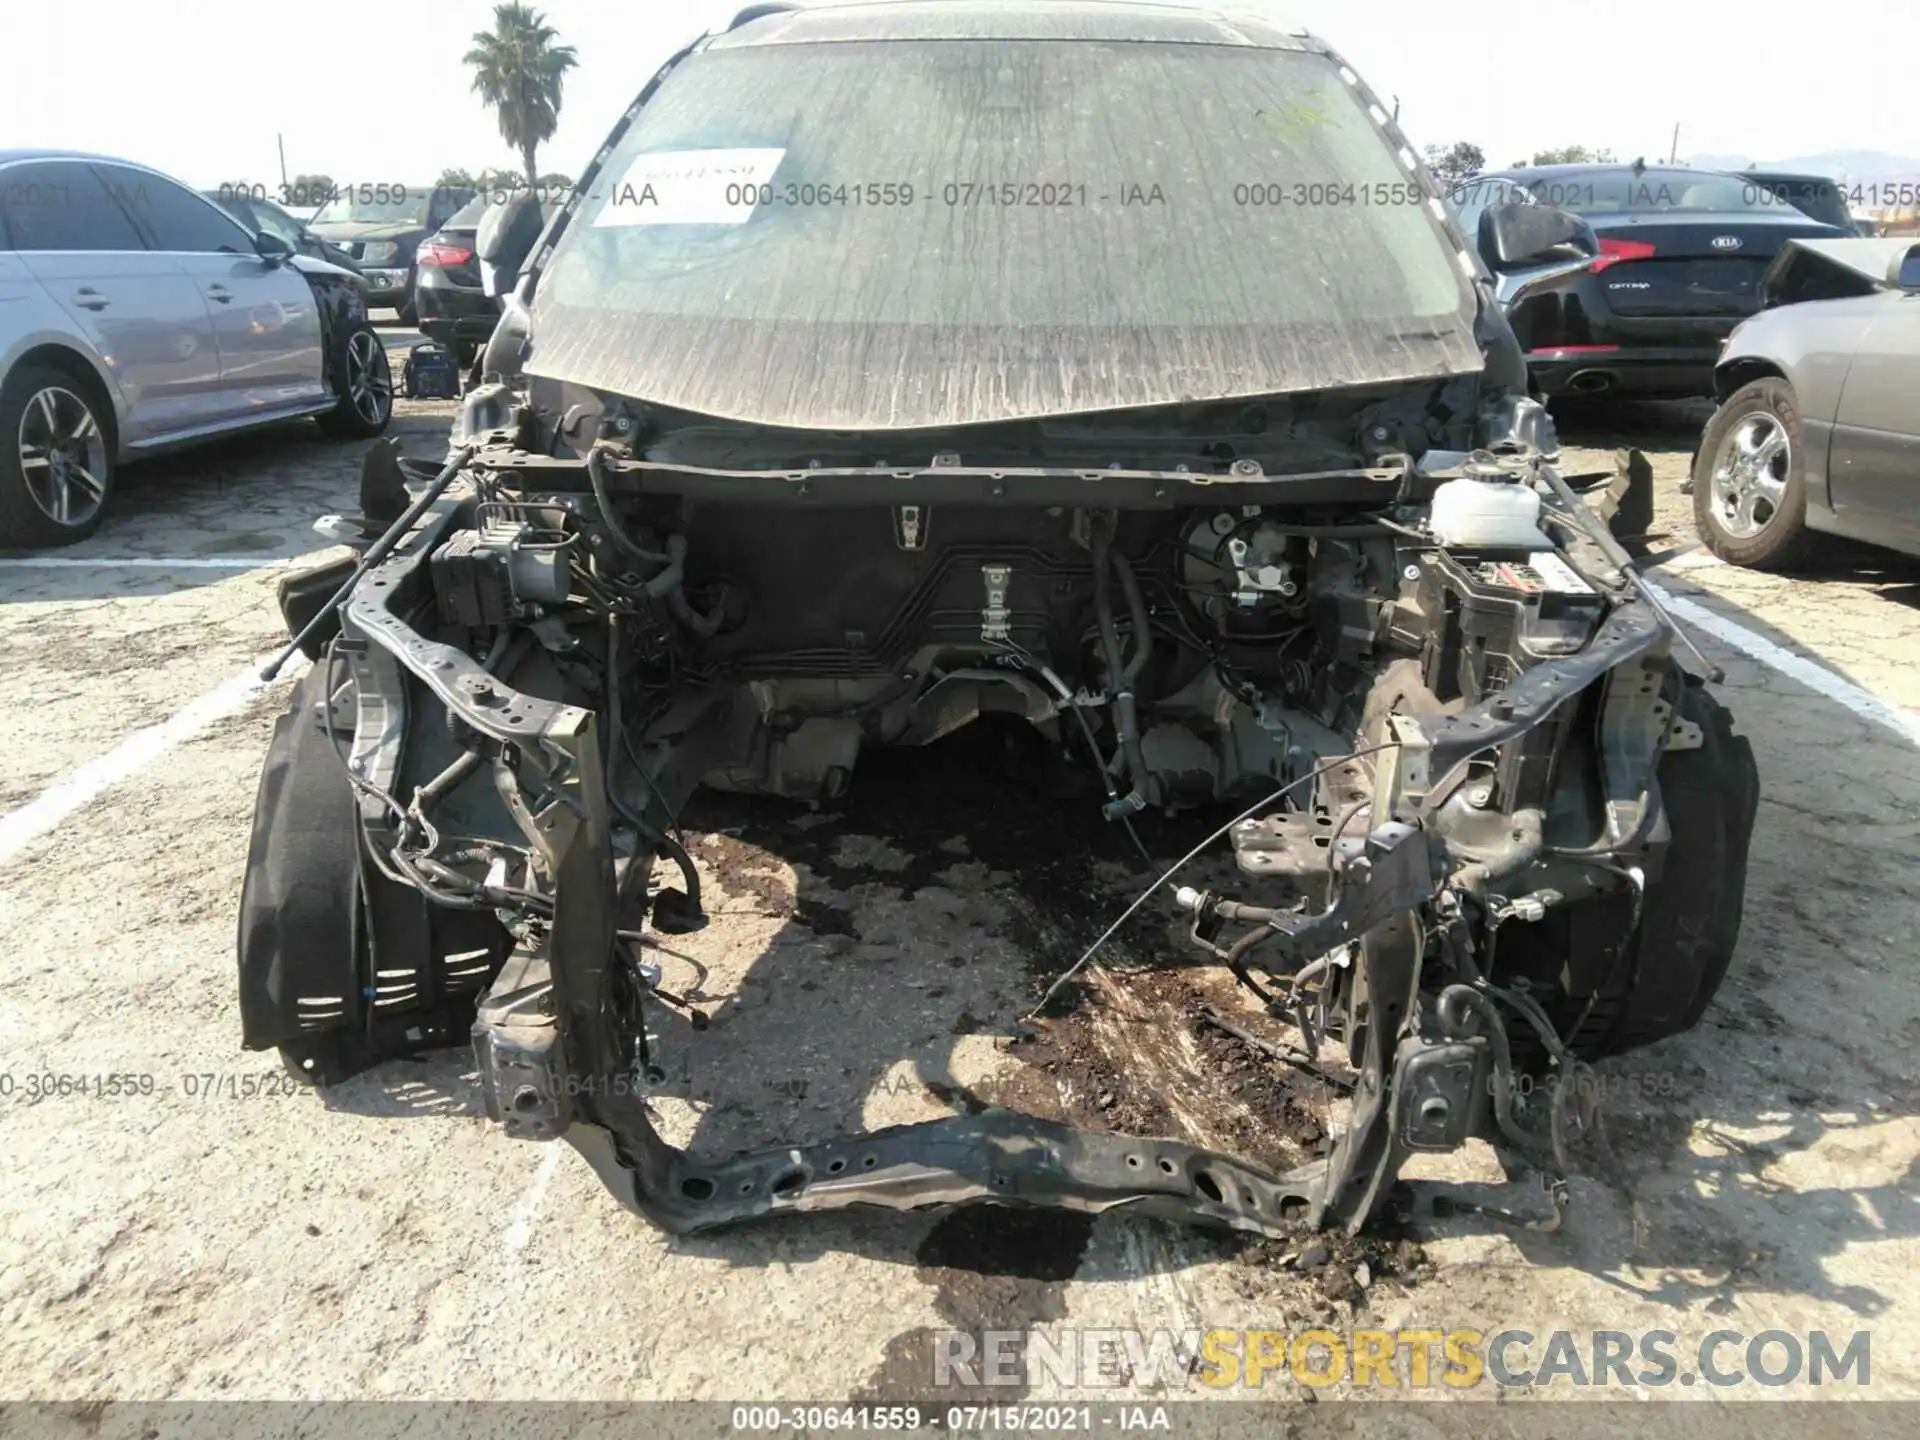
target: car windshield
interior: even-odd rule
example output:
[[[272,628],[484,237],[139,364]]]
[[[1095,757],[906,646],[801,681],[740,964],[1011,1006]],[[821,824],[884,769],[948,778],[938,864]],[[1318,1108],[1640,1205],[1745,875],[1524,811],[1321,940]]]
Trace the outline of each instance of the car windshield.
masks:
[[[1831,179],[1818,177],[1776,176],[1755,175],[1746,178],[1814,219],[1845,229],[1853,228],[1853,221],[1838,183]]]
[[[352,222],[358,223],[423,224],[427,218],[431,197],[430,190],[384,185],[375,187],[352,187],[341,191],[326,202],[314,216],[313,224]]]
[[[1163,43],[939,40],[751,46],[694,56],[669,75],[589,187],[533,297],[539,348],[530,370],[702,411],[776,423],[914,426],[1312,388],[1479,368],[1463,257],[1383,133],[1327,58],[1304,51]]]
[[[1739,176],[1680,169],[1647,169],[1639,173],[1624,168],[1570,173],[1526,180],[1526,187],[1535,200],[1586,215],[1615,214],[1651,215],[1697,213],[1738,213],[1793,214],[1794,207],[1768,187]]]
[[[264,230],[297,245],[305,238],[300,223],[272,202],[253,200],[250,205],[256,221]]]
[[[470,201],[448,219],[443,227],[449,229],[476,229],[484,212],[492,202],[490,197],[482,196]]]

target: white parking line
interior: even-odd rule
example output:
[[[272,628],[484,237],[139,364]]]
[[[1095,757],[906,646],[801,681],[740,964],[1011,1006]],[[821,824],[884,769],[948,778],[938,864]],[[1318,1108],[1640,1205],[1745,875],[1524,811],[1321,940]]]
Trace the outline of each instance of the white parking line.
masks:
[[[0,558],[0,568],[41,569],[148,568],[194,568],[246,570],[289,566],[304,557],[227,557],[205,558],[166,557],[156,558],[100,558],[35,556],[37,557]]]
[[[1866,719],[1890,729],[1910,743],[1920,746],[1920,720],[1835,672],[1686,597],[1673,594],[1650,581],[1645,581],[1648,590],[1674,617],[1715,638],[1830,699]]]
[[[562,1141],[549,1142],[550,1149],[542,1159],[530,1184],[517,1203],[512,1218],[503,1235],[503,1243],[511,1258],[526,1248],[531,1238],[533,1221],[537,1216],[560,1163]]]
[[[230,714],[237,712],[269,687],[256,673],[270,657],[262,657],[162,722],[133,732],[104,754],[66,774],[25,805],[0,816],[0,863],[5,863],[116,784],[149,767],[168,751]],[[297,664],[285,674],[296,675],[305,668],[304,657],[296,656]]]

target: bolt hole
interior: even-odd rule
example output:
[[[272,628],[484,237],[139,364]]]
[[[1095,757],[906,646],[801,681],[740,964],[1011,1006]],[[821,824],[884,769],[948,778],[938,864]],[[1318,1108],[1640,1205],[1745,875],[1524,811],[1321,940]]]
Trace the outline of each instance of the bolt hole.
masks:
[[[1136,1169],[1140,1168],[1143,1162],[1139,1156],[1135,1155],[1128,1155],[1125,1160],[1127,1167],[1131,1169]]]
[[[682,1195],[686,1198],[698,1202],[710,1199],[716,1191],[712,1181],[704,1177],[693,1176],[683,1179],[680,1187]]]
[[[1220,1186],[1210,1173],[1201,1170],[1195,1177],[1196,1188],[1208,1199],[1216,1203],[1221,1203],[1224,1197]]]
[[[1177,1173],[1177,1165],[1171,1160],[1163,1157],[1158,1162],[1159,1169],[1165,1174],[1170,1175]]]
[[[829,1163],[826,1168],[829,1174],[840,1174],[846,1167],[847,1161],[843,1158],[836,1158]]]
[[[786,1172],[775,1179],[770,1188],[771,1192],[777,1196],[790,1196],[798,1194],[805,1186],[806,1176],[802,1170],[794,1169]]]
[[[876,1167],[877,1163],[877,1155],[869,1154],[862,1158],[861,1165],[861,1169],[870,1170]]]

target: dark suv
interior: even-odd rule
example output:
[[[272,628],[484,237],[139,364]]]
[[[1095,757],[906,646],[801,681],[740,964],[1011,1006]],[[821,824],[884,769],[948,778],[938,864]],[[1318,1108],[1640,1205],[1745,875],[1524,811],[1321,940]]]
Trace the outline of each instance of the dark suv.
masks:
[[[417,247],[476,196],[471,188],[372,184],[359,184],[339,189],[328,196],[308,226],[315,235],[341,246],[352,256],[368,283],[369,308],[394,308],[405,325],[417,323],[414,295]]]

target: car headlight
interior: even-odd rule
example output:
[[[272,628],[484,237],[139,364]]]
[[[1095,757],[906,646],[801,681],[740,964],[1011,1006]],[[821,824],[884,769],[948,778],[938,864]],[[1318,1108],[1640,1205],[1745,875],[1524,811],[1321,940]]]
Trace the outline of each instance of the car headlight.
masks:
[[[365,262],[375,264],[391,261],[398,254],[398,245],[394,242],[375,242],[365,245],[362,258]]]

